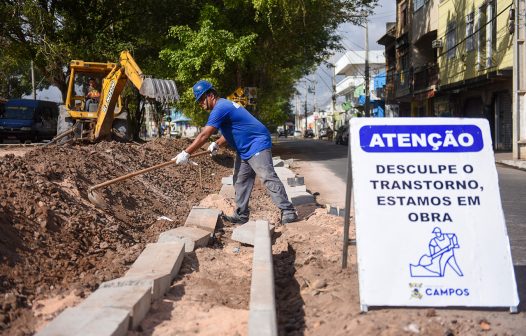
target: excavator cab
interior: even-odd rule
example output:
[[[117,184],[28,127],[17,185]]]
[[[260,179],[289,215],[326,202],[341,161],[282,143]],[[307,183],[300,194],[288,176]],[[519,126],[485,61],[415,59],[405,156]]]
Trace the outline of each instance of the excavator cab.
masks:
[[[92,99],[93,102],[100,102],[100,91],[101,93],[103,79],[110,73],[112,69],[116,67],[116,63],[98,63],[75,60],[70,63],[70,73],[68,83],[68,90],[65,104],[67,109],[73,112],[97,112],[98,104],[90,106],[86,104],[88,97],[90,80],[94,80],[95,89],[97,89],[99,93],[98,99]],[[90,118],[90,115],[74,114],[73,117],[82,118]]]

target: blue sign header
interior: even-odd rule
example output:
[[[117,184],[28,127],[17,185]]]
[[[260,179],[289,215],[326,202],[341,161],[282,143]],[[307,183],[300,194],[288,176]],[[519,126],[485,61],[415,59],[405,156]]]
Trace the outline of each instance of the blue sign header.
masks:
[[[362,126],[359,131],[360,147],[366,152],[429,152],[433,153],[442,152],[476,152],[481,151],[484,146],[481,129],[475,125],[378,125]]]

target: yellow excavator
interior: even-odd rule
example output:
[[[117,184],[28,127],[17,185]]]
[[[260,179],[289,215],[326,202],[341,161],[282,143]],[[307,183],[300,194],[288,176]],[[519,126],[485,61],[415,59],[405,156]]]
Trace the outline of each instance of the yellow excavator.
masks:
[[[127,121],[125,113],[121,113],[120,95],[124,89],[128,80],[136,87],[143,96],[165,103],[173,102],[179,98],[174,80],[156,79],[145,76],[129,52],[124,50],[120,55],[119,63],[110,63],[88,62],[80,60],[71,60],[70,65],[70,71],[67,94],[65,104],[60,107],[57,134],[53,142],[67,137],[95,141],[110,137],[113,128],[117,129],[121,134],[126,132]],[[88,79],[95,82],[99,79],[102,83],[97,99],[89,99],[83,94],[78,94],[79,90],[84,89]]]

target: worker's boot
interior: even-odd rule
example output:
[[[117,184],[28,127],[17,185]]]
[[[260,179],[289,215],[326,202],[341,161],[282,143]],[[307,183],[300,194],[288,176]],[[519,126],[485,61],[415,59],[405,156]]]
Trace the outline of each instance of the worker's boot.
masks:
[[[295,222],[298,220],[298,216],[295,211],[290,212],[286,212],[282,211],[281,216],[281,224],[286,224],[290,223]]]
[[[238,214],[236,210],[233,215],[229,216],[225,215],[222,216],[223,220],[227,221],[233,224],[244,224],[248,222],[249,218],[249,214]]]

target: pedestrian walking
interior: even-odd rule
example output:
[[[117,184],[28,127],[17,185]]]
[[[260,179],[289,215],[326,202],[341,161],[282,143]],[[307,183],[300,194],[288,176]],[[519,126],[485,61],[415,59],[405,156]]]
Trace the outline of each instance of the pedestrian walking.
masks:
[[[207,142],[210,137],[219,129],[222,135],[219,139],[209,145],[208,150],[214,156],[217,152],[219,147],[227,144],[234,148],[237,156],[235,162],[233,180],[235,192],[236,206],[235,212],[229,216],[222,216],[225,220],[235,224],[243,224],[249,221],[249,200],[255,180],[256,175],[260,178],[275,205],[281,210],[281,224],[291,223],[298,220],[295,208],[288,198],[283,184],[279,179],[273,166],[271,149],[272,145],[270,133],[266,127],[242,106],[234,102],[220,97],[210,82],[201,79],[193,87],[195,101],[204,109],[210,112],[207,124],[190,145],[173,159],[178,164],[187,163],[191,154]]]

